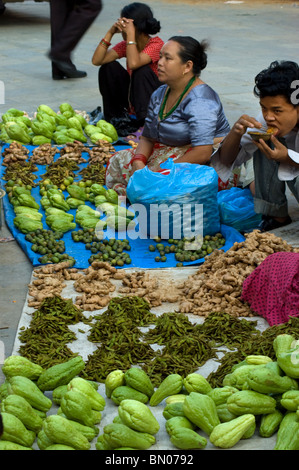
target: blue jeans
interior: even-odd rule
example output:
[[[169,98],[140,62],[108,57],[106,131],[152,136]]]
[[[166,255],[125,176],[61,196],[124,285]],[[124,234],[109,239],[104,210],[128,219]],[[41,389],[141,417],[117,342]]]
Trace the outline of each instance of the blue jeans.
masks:
[[[288,203],[286,195],[286,184],[299,203],[299,176],[289,181],[281,181],[278,177],[278,170],[279,164],[276,162],[267,158],[258,149],[254,155],[255,193],[254,204],[255,212],[274,217],[284,217],[288,216]]]

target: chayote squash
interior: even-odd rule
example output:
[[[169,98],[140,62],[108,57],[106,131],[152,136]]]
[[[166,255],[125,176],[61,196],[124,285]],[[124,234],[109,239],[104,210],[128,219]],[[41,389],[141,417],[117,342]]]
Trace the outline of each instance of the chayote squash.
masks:
[[[121,401],[118,410],[119,415],[123,423],[129,427],[134,430],[151,434],[155,434],[160,430],[160,426],[157,420],[147,405],[137,400],[126,399]]]
[[[61,193],[55,193],[53,194],[48,191],[47,194],[47,196],[52,206],[62,210],[66,212],[70,210],[70,208],[64,197],[65,196]]]
[[[74,115],[75,113],[75,112],[71,104],[66,102],[60,104],[59,109],[62,114],[67,112],[72,114],[70,115]]]
[[[153,394],[150,399],[150,406],[156,406],[160,403],[167,397],[171,395],[179,393],[182,389],[183,385],[183,379],[181,375],[177,374],[171,374],[166,377],[158,387]]]
[[[83,143],[86,143],[87,141],[87,139],[83,133],[84,132],[74,128],[69,128],[67,132],[67,135],[71,138],[79,141]]]
[[[179,416],[179,417],[183,416],[184,418],[183,404],[182,400],[181,402],[176,402],[170,403],[166,405],[163,411],[163,415],[166,420],[170,419],[173,417]]]
[[[19,418],[14,415],[10,413],[4,412],[2,415],[3,429],[3,433],[0,439],[6,441],[10,441],[18,444],[25,447],[32,447],[36,436],[35,432],[27,429]]]
[[[250,414],[256,415],[260,415],[264,414],[271,413],[275,410],[276,406],[276,400],[272,397],[268,395],[264,394],[251,390],[243,390],[235,393],[228,397],[227,402],[228,410],[237,415]]]
[[[25,191],[17,196],[17,206],[27,206],[34,209],[38,210],[39,209],[39,205],[35,200],[33,196],[25,193]]]
[[[20,110],[16,108],[9,108],[6,112],[6,114],[11,115],[16,117],[23,116],[25,114],[24,111]],[[2,117],[3,119],[3,116]]]
[[[207,439],[199,434],[194,430],[184,427],[175,427],[172,431],[170,436],[170,440],[174,446],[178,448],[183,450],[192,449],[202,449],[206,447],[207,443]]]
[[[149,377],[146,372],[139,368],[135,367],[132,367],[126,371],[124,375],[125,384],[145,394],[149,397],[153,396],[154,391],[154,387]]]
[[[282,419],[278,429],[276,442],[274,450],[299,450],[299,418],[295,412],[289,412]]]
[[[283,334],[276,337],[273,342],[273,346],[276,356],[278,364],[285,374],[289,377],[295,379],[299,379],[299,344],[292,335],[287,334]]]
[[[9,378],[13,376],[23,376],[27,377],[32,380],[37,380],[43,371],[43,368],[39,365],[34,363],[27,358],[22,356],[14,355],[10,355],[12,356],[7,357],[4,362],[2,367],[2,371],[6,378]]]
[[[86,193],[84,188],[76,184],[72,184],[67,187],[67,191],[70,195],[72,197],[76,199],[78,199],[82,201],[86,201],[87,198]]]
[[[133,388],[126,385],[122,385],[117,387],[112,391],[111,397],[112,401],[117,405],[119,405],[123,399],[131,399],[139,401],[142,403],[147,403],[149,399],[149,397],[145,394],[134,389]]]
[[[227,422],[218,424],[211,433],[209,437],[211,443],[217,447],[223,448],[225,449],[233,447],[241,439],[248,429],[250,429],[255,423],[255,416],[252,414],[245,414]]]
[[[34,135],[32,138],[32,145],[36,146],[40,146],[46,143],[51,143],[51,138],[46,137],[41,135]]]
[[[247,357],[246,355],[245,362],[248,364],[255,365],[259,365],[266,364],[270,362],[272,362],[272,360],[269,356],[261,355],[248,355]]]
[[[38,112],[46,113],[47,114],[56,118],[56,113],[52,108],[47,105],[42,104],[38,106],[37,111]]]
[[[40,121],[36,119],[32,121],[31,128],[35,135],[41,135],[46,137],[50,139],[52,139],[53,135],[53,128],[52,124],[48,121]]]
[[[55,444],[59,444],[66,445],[72,447],[77,450],[90,450],[90,443],[88,439],[75,427],[71,421],[61,416],[57,415],[49,415],[44,421],[43,426],[43,430],[46,436],[50,441],[50,445]]]
[[[185,399],[187,395],[184,393],[178,393],[180,394],[176,394],[168,396],[165,400],[166,404],[170,404],[176,402],[183,402]]]
[[[112,393],[117,387],[125,385],[124,371],[118,369],[113,371],[108,374],[105,380],[105,392],[107,397],[110,398]]]
[[[95,194],[96,195],[100,195],[105,196],[106,190],[104,186],[100,184],[96,183],[93,183],[90,188],[91,192]],[[105,199],[106,201],[106,198]]]
[[[270,437],[274,434],[276,433],[284,416],[282,412],[277,409],[273,412],[268,414],[262,415],[260,423],[259,431],[259,435],[262,437]]]
[[[69,383],[67,387],[69,391],[70,390],[78,391],[87,397],[90,402],[92,409],[97,410],[95,411],[100,411],[104,410],[105,406],[105,400],[94,388],[92,384],[88,381],[80,377],[74,377]]]
[[[96,127],[98,127],[103,134],[111,138],[112,141],[117,141],[118,139],[118,134],[116,128],[110,123],[104,120],[100,120],[96,122]]]
[[[30,144],[31,142],[31,138],[27,131],[19,124],[14,122],[9,121],[11,122],[7,122],[5,126],[5,130],[8,135],[10,139],[15,140],[22,143],[23,144]]]
[[[14,376],[9,379],[8,384],[8,394],[16,394],[21,396],[27,400],[33,408],[46,412],[51,408],[52,402],[50,398],[46,397],[36,384],[36,383],[26,377],[20,376]],[[37,379],[39,380],[41,376]]]
[[[42,428],[37,435],[37,444],[40,450],[44,450],[48,447],[54,444],[54,442],[50,439],[49,439],[45,433],[44,429]]]
[[[28,217],[24,215],[17,215],[13,220],[13,222],[16,228],[21,232],[25,234],[36,231],[36,230],[44,228],[43,227],[43,223],[39,220],[35,220],[31,217]]]
[[[22,451],[27,450],[33,450],[32,447],[26,447],[10,441],[0,440],[0,451],[3,450],[15,451],[20,450]]]
[[[83,131],[82,126],[80,120],[76,117],[78,116],[73,116],[69,118],[68,119],[68,124],[69,128],[72,128],[77,130],[81,132],[82,133]]]
[[[107,136],[98,130],[98,132],[92,132],[89,137],[90,139],[93,144],[96,144],[99,143],[97,142],[102,140],[107,142],[112,143],[112,139],[108,136]]]
[[[12,414],[21,420],[25,427],[30,430],[37,432],[42,428],[43,419],[35,412],[33,408],[25,398],[15,394],[13,394],[6,397],[1,403],[1,411],[6,412]]]
[[[209,397],[211,397],[214,401],[216,405],[217,406],[226,403],[227,400],[229,396],[238,391],[238,389],[234,387],[228,386],[224,386],[222,387],[217,387],[213,389],[209,392],[207,393]]]
[[[223,386],[230,386],[238,389],[239,390],[247,390],[249,389],[248,378],[249,371],[256,368],[261,366],[254,364],[253,365],[245,364],[237,367],[230,373],[226,375],[225,376],[223,380]]]
[[[195,392],[206,394],[210,392],[212,389],[211,385],[209,383],[205,377],[198,373],[191,373],[186,376],[183,381],[183,384],[188,393]]]
[[[66,202],[67,202],[70,208],[71,209],[75,209],[84,204],[84,201],[69,196],[69,197],[66,198]]]
[[[105,440],[112,450],[121,447],[133,447],[140,450],[145,450],[151,447],[156,441],[155,437],[152,434],[136,431],[130,428],[124,424],[112,423],[104,426],[104,432]]]
[[[168,434],[171,435],[175,428],[180,427],[182,427],[194,430],[196,426],[189,419],[184,416],[174,416],[166,421],[165,426],[165,428]]]
[[[60,406],[62,411],[67,418],[71,420],[77,421],[86,426],[92,427],[93,426],[101,421],[101,413],[92,409],[91,401],[84,395],[80,392],[74,390],[70,390],[64,394],[61,400]]]
[[[61,385],[66,385],[85,368],[85,363],[81,356],[76,356],[62,363],[52,366],[44,371],[39,378],[37,382],[37,386],[43,391],[49,390],[47,391],[53,390],[57,387]]]
[[[269,368],[268,365],[262,366],[252,370],[248,374],[248,384],[251,389],[261,393],[267,394],[271,394],[283,393],[289,390],[298,390],[298,385],[297,381],[287,376],[281,376],[272,368],[273,362],[271,362]]]
[[[217,412],[216,407],[214,400],[205,394],[201,394],[197,392],[192,392],[188,395],[183,403],[183,408],[185,416],[207,434],[211,434],[212,431],[220,422]]]
[[[291,390],[284,392],[281,398],[280,403],[283,407],[284,408],[289,411],[296,411],[299,407],[299,390]]]
[[[238,416],[234,414],[229,411],[228,409],[227,402],[216,405],[216,408],[217,412],[220,422],[227,422],[237,417]]]

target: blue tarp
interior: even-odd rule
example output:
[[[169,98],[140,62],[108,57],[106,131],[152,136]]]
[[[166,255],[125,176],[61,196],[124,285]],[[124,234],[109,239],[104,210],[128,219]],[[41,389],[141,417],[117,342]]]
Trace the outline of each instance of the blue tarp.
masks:
[[[121,239],[125,238],[129,239],[131,248],[130,255],[132,263],[124,266],[128,268],[139,268],[143,269],[150,268],[164,268],[175,267],[177,262],[173,253],[167,254],[167,261],[163,262],[156,262],[155,257],[158,253],[149,251],[149,245],[155,244],[155,240],[138,238],[134,240],[130,237],[130,231],[121,233],[120,231],[115,238]],[[14,225],[13,220],[15,216],[15,212],[6,195],[3,199],[3,207],[5,219],[8,227],[14,237],[31,262],[34,267],[40,265],[39,259],[41,255],[32,251],[31,248],[32,244],[25,240],[25,235],[20,232]],[[65,245],[65,252],[76,260],[75,267],[81,269],[87,268],[90,264],[88,260],[92,254],[91,251],[86,249],[83,242],[74,242],[72,238],[71,232],[66,232],[63,237]],[[225,225],[221,225],[221,232],[226,241],[222,249],[226,252],[236,242],[242,242],[245,238],[238,231],[231,227]],[[38,178],[34,182],[38,183],[40,178],[46,171],[46,165],[36,165],[39,170],[35,173]],[[1,186],[4,188],[5,184],[3,177],[5,173],[6,167],[2,165],[2,156],[1,156],[0,179]],[[32,189],[32,194],[38,203],[41,197],[39,193],[39,186]],[[204,258],[194,261],[184,262],[184,266],[196,265],[204,263]],[[43,215],[43,223],[45,229],[49,229],[45,222],[45,212],[41,206],[40,211]],[[116,151],[129,147],[128,145],[113,145]],[[35,147],[28,145],[29,157]],[[78,172],[89,163],[80,163]],[[82,154],[82,157],[88,161],[88,152]],[[106,238],[109,238],[109,231],[106,231]],[[74,180],[80,181],[80,175]],[[76,210],[70,210],[75,216]],[[7,145],[2,147],[2,153],[7,146]],[[60,154],[57,154],[54,160],[58,158]],[[138,224],[135,230],[138,234]],[[67,191],[64,196],[68,196]],[[75,231],[82,227],[78,227]]]

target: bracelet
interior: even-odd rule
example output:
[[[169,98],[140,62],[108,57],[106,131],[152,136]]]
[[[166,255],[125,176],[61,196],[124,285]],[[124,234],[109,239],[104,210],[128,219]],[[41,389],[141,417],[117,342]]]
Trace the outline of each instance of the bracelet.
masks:
[[[111,43],[107,41],[103,38],[102,40],[101,38],[100,45],[101,45],[106,48],[108,48],[111,44]]]
[[[131,165],[134,161],[142,161],[144,164],[145,166],[147,163],[147,159],[145,155],[141,154],[135,154],[135,156],[133,156],[130,162]]]
[[[129,41],[125,44],[130,45],[137,45],[137,42],[133,41]]]

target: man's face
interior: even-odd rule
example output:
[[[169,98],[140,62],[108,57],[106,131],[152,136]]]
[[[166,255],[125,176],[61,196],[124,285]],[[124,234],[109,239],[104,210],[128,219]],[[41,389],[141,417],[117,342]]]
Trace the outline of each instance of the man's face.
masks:
[[[289,103],[285,96],[281,95],[273,96],[275,97],[270,96],[260,99],[260,104],[263,116],[268,126],[273,128],[275,133],[276,137],[280,137],[284,136],[294,129],[298,125],[299,121],[299,106],[294,106],[293,104]]]

